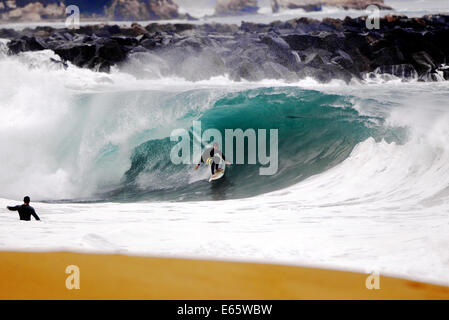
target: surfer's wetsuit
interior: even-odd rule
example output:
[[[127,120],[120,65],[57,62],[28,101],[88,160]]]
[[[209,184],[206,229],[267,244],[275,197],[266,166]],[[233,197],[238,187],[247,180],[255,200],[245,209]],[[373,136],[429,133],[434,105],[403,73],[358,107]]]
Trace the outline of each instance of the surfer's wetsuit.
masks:
[[[224,161],[226,160],[225,156],[220,150],[216,150],[212,147],[205,150],[202,155],[201,158],[200,162],[197,164],[199,165],[202,163],[207,163],[208,159],[212,159],[211,166],[211,172],[213,176],[215,172],[217,170],[218,170],[220,160],[219,155]]]
[[[30,221],[32,216],[37,220],[39,221],[40,219],[38,215],[36,213],[33,207],[23,204],[24,205],[13,206],[15,207],[7,206],[8,210],[13,211],[18,211],[20,219],[21,220],[26,221]]]

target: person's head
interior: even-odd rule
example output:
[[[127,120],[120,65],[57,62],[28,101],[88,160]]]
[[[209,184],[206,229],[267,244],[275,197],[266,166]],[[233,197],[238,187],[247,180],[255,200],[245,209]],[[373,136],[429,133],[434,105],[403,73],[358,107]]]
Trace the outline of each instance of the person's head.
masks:
[[[23,202],[24,200],[24,202],[27,206],[30,202],[30,197],[29,196],[25,196]]]
[[[219,147],[217,142],[214,142],[213,147],[216,151],[218,148]]]

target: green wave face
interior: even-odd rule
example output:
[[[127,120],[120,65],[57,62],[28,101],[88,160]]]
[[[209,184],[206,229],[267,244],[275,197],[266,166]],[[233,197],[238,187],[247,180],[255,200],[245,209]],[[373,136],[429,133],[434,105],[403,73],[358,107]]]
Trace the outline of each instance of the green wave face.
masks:
[[[245,142],[245,164],[234,164],[227,169],[225,178],[213,183],[207,183],[207,173],[203,171],[195,172],[194,165],[174,165],[170,159],[170,152],[176,143],[171,141],[169,135],[164,138],[146,141],[135,148],[132,154],[130,167],[123,177],[121,185],[111,192],[101,196],[109,200],[127,201],[146,200],[171,200],[175,201],[208,200],[219,200],[249,197],[280,189],[297,183],[311,176],[325,171],[346,159],[356,145],[370,137],[389,141],[397,140],[396,133],[385,129],[383,119],[360,115],[352,106],[351,97],[325,94],[321,92],[288,87],[289,88],[263,88],[225,94],[213,100],[212,107],[203,112],[191,109],[177,119],[178,124],[182,123],[192,136],[192,121],[201,120],[203,131],[207,129],[218,129],[224,137],[226,129],[267,129],[267,136],[270,129],[278,129],[278,170],[276,174],[267,176],[260,175],[260,164],[251,165],[247,163],[248,155],[248,146]],[[192,95],[177,95],[178,99],[185,99]]]

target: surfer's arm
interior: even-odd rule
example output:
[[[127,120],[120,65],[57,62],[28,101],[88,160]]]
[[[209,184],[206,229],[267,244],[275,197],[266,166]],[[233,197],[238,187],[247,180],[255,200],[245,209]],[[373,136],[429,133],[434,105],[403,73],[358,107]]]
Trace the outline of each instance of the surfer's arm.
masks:
[[[204,163],[203,157],[201,157],[201,159],[199,163],[195,166],[195,170],[197,170],[202,163]]]
[[[205,163],[205,159],[207,159],[208,150],[205,150],[201,157],[199,162],[198,163],[195,168],[195,170],[198,169],[201,164]],[[213,157],[214,153],[214,151],[212,148],[209,152],[210,157]]]
[[[18,211],[19,207],[20,206],[7,206],[7,209],[10,211]]]
[[[34,220],[40,221],[40,219],[38,215],[36,213],[34,209],[33,208],[31,212],[32,216],[36,219]]]
[[[228,161],[226,161],[226,159],[225,155],[221,152],[221,156],[224,161],[225,161],[226,165],[230,165],[232,164]]]

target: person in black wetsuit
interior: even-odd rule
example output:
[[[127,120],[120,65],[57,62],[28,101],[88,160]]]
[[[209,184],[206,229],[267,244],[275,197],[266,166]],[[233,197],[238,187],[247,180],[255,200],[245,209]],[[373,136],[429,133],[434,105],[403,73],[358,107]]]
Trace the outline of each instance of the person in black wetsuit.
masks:
[[[215,171],[218,170],[219,164],[221,160],[226,161],[225,156],[218,148],[218,143],[215,142],[212,148],[207,148],[202,154],[200,162],[196,165],[195,170],[197,170],[202,163],[210,164],[211,166],[211,174],[214,175]],[[230,165],[230,162],[226,162],[226,165]]]
[[[26,221],[30,221],[32,215],[37,221],[41,221],[39,217],[36,213],[34,209],[34,208],[29,205],[30,201],[30,197],[26,196],[24,199],[24,203],[23,205],[13,206],[15,207],[8,206],[7,209],[11,211],[18,211],[20,219],[21,220]]]

